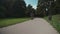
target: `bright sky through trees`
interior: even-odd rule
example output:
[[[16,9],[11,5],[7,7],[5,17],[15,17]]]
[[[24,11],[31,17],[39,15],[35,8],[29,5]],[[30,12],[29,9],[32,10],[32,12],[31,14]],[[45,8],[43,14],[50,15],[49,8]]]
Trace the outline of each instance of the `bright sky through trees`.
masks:
[[[25,0],[26,4],[26,6],[29,4],[31,4],[35,10],[37,8],[37,4],[38,0]]]

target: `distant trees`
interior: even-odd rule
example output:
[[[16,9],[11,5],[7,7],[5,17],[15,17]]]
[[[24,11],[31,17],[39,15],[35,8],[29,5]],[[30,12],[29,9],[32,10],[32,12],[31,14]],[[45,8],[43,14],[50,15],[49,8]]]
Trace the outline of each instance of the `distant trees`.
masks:
[[[42,17],[49,14],[59,14],[60,12],[60,3],[59,5],[60,1],[60,0],[38,0],[37,11],[38,16]],[[48,10],[49,11],[46,11],[46,7]]]
[[[37,11],[37,15],[41,17],[43,17],[45,14],[46,8],[46,6],[45,2],[46,4],[45,0],[38,0]]]
[[[0,17],[6,18],[11,17],[24,17],[25,16],[30,17],[30,13],[34,13],[35,15],[36,16],[43,17],[49,14],[50,14],[51,11],[51,14],[60,14],[60,0],[38,0],[38,3],[36,11],[33,7],[32,9],[32,6],[29,4],[27,7],[25,1],[23,0],[0,0]],[[51,4],[50,6],[50,1],[53,1]],[[46,11],[46,7],[48,10],[49,11]]]
[[[0,0],[0,18],[8,18],[21,17],[26,17],[24,16],[29,17],[30,17],[30,13],[34,13],[35,15],[35,10],[36,9],[32,8],[33,7],[29,4],[27,7],[25,1],[23,0]]]
[[[32,6],[29,4],[26,8],[26,13],[25,11],[26,16],[28,16],[29,17],[32,10]]]
[[[32,8],[33,7],[29,4],[26,9],[26,12],[25,13],[27,17],[30,17],[30,13],[34,13],[35,15],[35,10],[36,9]]]
[[[25,16],[26,6],[26,2],[25,4],[24,0],[0,0],[0,17],[21,17]]]

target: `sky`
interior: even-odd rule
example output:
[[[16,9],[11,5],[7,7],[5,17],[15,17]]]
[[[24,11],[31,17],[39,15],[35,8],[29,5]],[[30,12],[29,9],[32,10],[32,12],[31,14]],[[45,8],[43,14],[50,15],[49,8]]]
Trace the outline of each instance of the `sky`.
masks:
[[[32,5],[35,10],[37,7],[38,0],[25,0],[26,4],[27,7],[29,3],[30,4]]]

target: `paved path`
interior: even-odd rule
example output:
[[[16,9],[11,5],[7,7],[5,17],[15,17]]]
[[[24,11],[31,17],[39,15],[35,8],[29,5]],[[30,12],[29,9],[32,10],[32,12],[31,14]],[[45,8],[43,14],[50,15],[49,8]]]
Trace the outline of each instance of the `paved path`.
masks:
[[[41,18],[35,18],[34,20],[30,20],[19,24],[13,25],[8,27],[0,28],[0,34],[58,34],[58,33],[48,22]]]

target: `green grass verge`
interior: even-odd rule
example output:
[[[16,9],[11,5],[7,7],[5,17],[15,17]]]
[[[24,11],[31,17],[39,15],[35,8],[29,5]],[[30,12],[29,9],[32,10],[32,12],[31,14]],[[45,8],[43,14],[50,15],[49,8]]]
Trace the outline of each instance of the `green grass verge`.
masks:
[[[53,24],[54,29],[55,27],[56,29],[60,34],[60,15],[54,15],[53,17],[52,15],[52,20],[50,21],[49,22],[48,17],[43,18],[46,19],[52,26]]]
[[[4,27],[15,24],[23,22],[29,20],[31,18],[9,18],[5,19],[0,19],[0,28]]]

